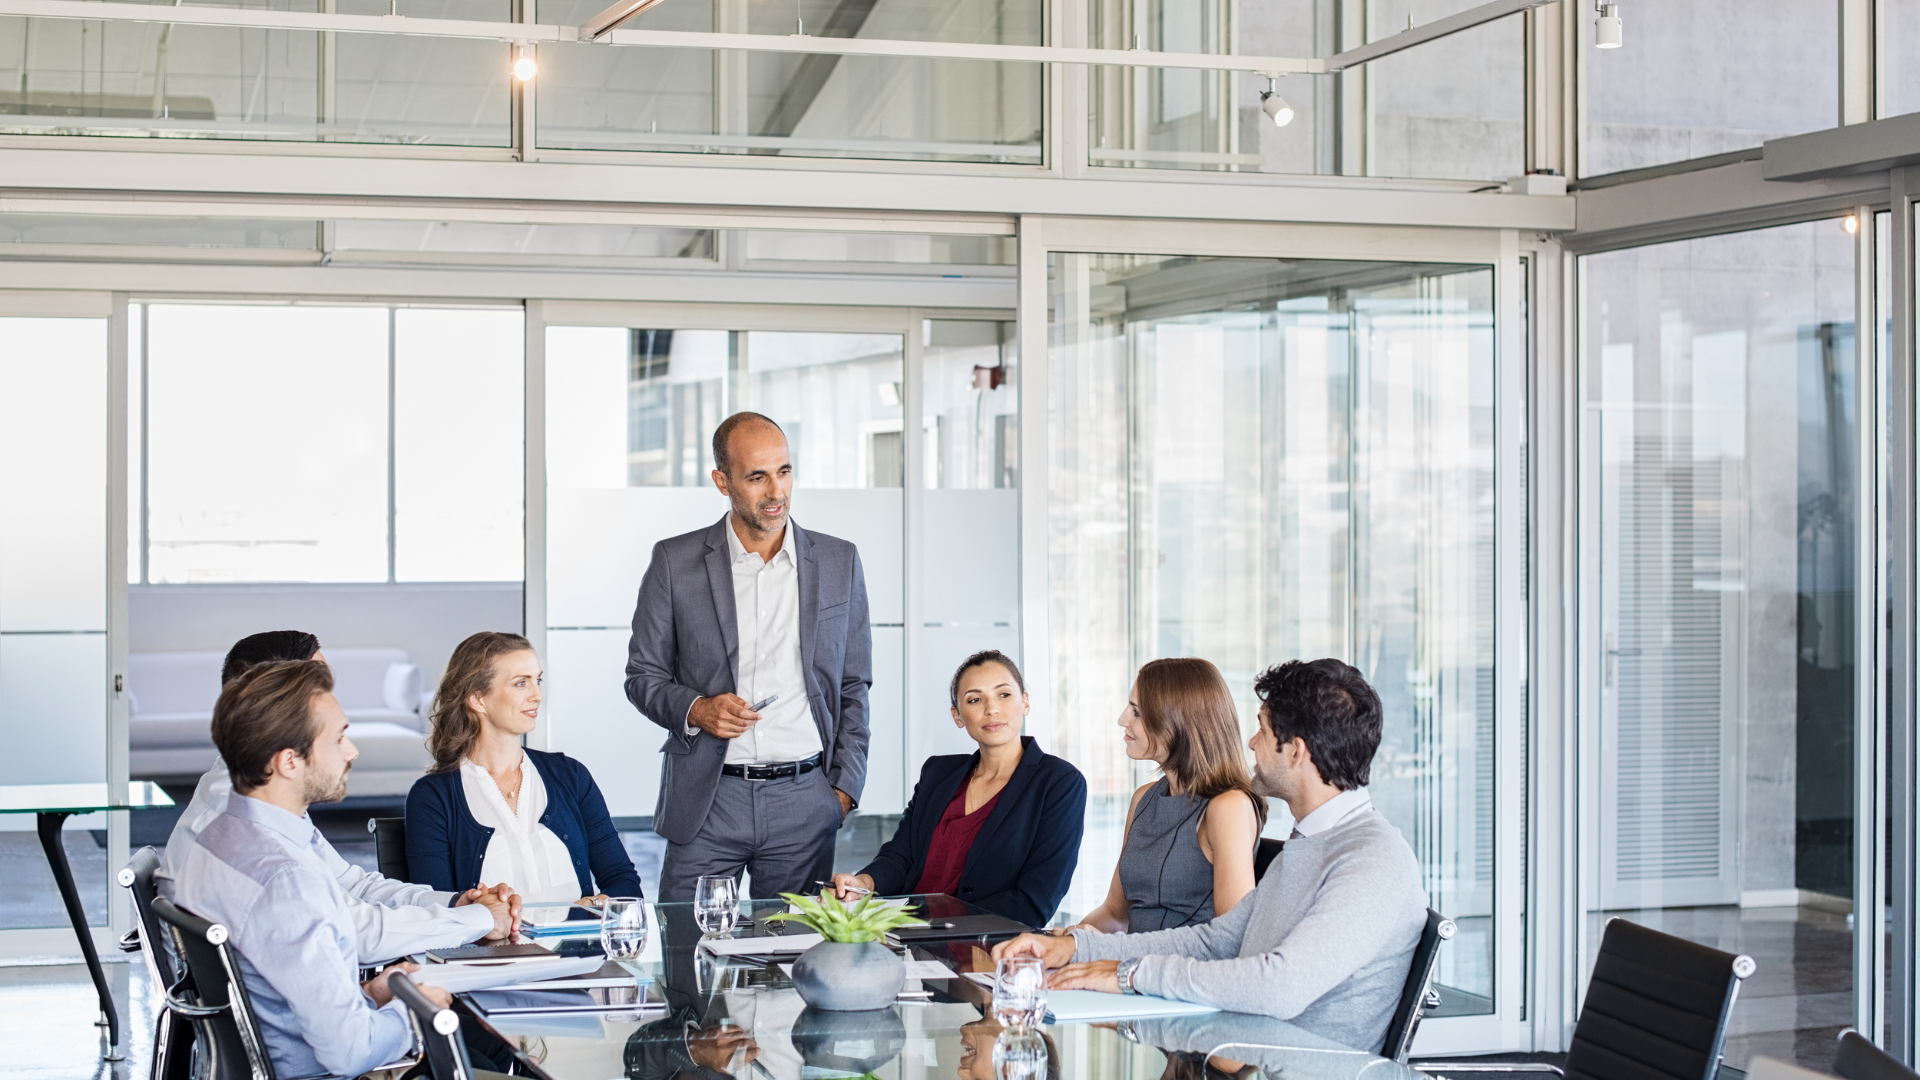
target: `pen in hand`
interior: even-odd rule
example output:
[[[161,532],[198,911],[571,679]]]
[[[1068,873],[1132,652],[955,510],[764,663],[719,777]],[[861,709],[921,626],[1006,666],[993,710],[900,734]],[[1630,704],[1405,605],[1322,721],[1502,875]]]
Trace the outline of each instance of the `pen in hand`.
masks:
[[[750,710],[757,713],[774,703],[778,700],[780,695],[776,693],[750,706]]]

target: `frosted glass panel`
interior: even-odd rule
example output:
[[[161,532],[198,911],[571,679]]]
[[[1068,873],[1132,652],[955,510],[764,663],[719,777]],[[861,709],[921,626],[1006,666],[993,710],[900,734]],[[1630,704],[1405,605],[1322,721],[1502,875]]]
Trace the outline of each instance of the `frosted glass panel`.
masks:
[[[0,504],[7,508],[0,516],[0,630],[104,630],[106,614],[107,445],[107,323],[99,319],[0,318],[0,452]]]
[[[395,579],[402,581],[517,581],[523,578],[524,523],[523,314],[519,311],[396,309],[395,314]]]
[[[0,784],[100,782],[106,780],[107,636],[103,633],[6,634],[0,637],[0,735],[8,749],[0,758]]]
[[[633,614],[637,592],[655,544],[661,540],[714,524],[727,512],[727,500],[713,489],[567,489],[552,487],[548,493],[548,621],[554,628],[628,626]]]
[[[565,418],[565,422],[548,429],[546,462],[548,486],[554,489],[581,488],[621,488],[627,485],[627,354],[629,331],[620,328],[552,327],[546,330],[546,391],[550,413]]]
[[[628,656],[629,632],[625,626],[612,629],[549,630],[545,661],[548,689],[541,722],[548,726],[552,749],[567,751],[590,766],[607,801],[610,814],[621,817],[653,815],[659,788],[658,754],[667,733],[635,710],[624,694],[625,667]]]
[[[158,583],[241,581],[383,581],[387,579],[388,311],[382,308],[154,305],[148,309],[149,580]]]

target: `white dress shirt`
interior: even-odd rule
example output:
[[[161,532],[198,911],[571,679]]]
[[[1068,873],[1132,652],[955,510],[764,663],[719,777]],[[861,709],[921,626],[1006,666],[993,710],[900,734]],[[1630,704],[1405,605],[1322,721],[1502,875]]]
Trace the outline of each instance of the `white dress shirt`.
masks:
[[[315,853],[342,889],[348,915],[353,924],[360,963],[367,965],[436,948],[451,947],[469,943],[492,931],[492,914],[482,905],[450,906],[458,894],[432,891],[429,887],[390,879],[347,862],[323,837],[317,837]],[[172,829],[156,878],[166,882],[179,877],[199,833],[228,808],[232,787],[230,773],[223,761],[201,776],[191,800]]]
[[[1315,835],[1328,831],[1345,822],[1356,815],[1373,809],[1368,788],[1358,787],[1340,793],[1324,803],[1295,824],[1289,839]]]
[[[751,705],[777,694],[779,699],[761,712],[761,720],[730,742],[724,761],[728,764],[776,764],[804,760],[823,750],[805,686],[800,655],[798,573],[793,527],[785,528],[781,547],[769,562],[746,550],[729,519],[724,528],[731,556],[739,651],[736,694]]]
[[[510,806],[488,770],[465,759],[459,769],[468,807],[477,823],[494,830],[483,859],[481,881],[487,884],[509,883],[526,902],[569,902],[582,896],[570,852],[556,834],[539,822],[547,808],[547,793],[538,770],[523,752],[519,766],[521,782],[516,804]]]

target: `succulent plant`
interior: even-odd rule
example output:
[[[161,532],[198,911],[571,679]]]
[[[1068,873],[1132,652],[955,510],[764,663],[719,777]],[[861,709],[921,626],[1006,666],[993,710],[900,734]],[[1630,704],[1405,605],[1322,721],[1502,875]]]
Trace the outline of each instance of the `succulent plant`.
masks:
[[[792,893],[781,894],[797,911],[771,915],[764,921],[791,921],[801,923],[831,942],[846,943],[862,943],[880,941],[888,931],[905,926],[925,926],[925,921],[916,918],[903,907],[875,901],[873,896],[866,896],[850,908],[829,892],[822,890],[818,900]]]

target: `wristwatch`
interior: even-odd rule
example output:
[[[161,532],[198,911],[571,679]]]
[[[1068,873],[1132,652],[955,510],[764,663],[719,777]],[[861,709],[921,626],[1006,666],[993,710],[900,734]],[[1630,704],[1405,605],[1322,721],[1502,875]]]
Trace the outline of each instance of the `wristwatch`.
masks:
[[[1124,994],[1134,994],[1138,993],[1133,984],[1134,975],[1141,961],[1138,956],[1120,961],[1116,971],[1116,975],[1120,992]]]

